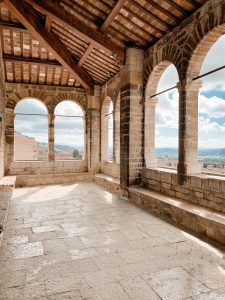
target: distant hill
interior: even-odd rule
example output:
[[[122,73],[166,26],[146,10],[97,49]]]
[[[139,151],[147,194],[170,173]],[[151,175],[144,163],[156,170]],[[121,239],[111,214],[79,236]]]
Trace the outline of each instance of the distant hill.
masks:
[[[73,148],[73,146],[65,145],[60,145],[56,144],[55,147],[56,151],[66,150],[71,151],[75,150],[75,149],[79,150],[83,150],[83,147],[78,146],[74,146]],[[46,143],[40,143],[38,144],[45,148],[48,148],[48,144]]]
[[[198,154],[201,157],[216,157],[221,156],[225,157],[225,148],[216,148],[214,149],[210,148],[206,149],[208,148],[204,149],[199,149]],[[157,148],[156,151],[156,156],[159,157],[165,157],[165,155],[167,155],[171,157],[176,158],[178,157],[178,149],[176,148],[171,148],[167,147],[169,148]]]

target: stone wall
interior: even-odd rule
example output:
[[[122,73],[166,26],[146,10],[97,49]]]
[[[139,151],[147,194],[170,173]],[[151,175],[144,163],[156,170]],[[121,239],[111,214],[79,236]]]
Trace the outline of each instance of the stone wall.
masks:
[[[115,162],[107,161],[103,161],[101,164],[101,172],[106,175],[111,176],[118,179],[120,178],[120,164],[118,164]]]
[[[67,161],[42,161],[44,162],[39,161],[15,162],[11,162],[10,165],[8,174],[11,175],[22,175],[47,174],[70,173],[79,172],[87,172],[88,168],[87,163],[87,161],[83,160],[77,161],[69,160]]]
[[[0,51],[0,179],[4,176],[5,170],[4,162],[5,144],[5,87],[4,68],[2,58],[2,51]],[[0,43],[0,49],[1,47],[1,41]]]
[[[224,177],[204,175],[188,176],[185,182],[181,187],[178,182],[178,176],[176,171],[163,169],[143,169],[143,180],[142,185],[147,188],[181,199],[218,211],[225,212],[225,179]]]

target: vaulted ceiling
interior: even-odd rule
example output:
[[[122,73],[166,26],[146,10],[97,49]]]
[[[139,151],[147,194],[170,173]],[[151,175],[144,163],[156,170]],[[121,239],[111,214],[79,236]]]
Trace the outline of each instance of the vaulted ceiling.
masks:
[[[139,47],[146,49],[152,45],[175,27],[183,20],[203,5],[204,0],[80,0],[5,0],[0,5],[0,29],[6,78],[6,82],[28,83],[44,85],[68,86],[83,87],[91,91],[95,84],[103,84],[119,71],[120,67],[124,62],[125,48],[129,46]]]

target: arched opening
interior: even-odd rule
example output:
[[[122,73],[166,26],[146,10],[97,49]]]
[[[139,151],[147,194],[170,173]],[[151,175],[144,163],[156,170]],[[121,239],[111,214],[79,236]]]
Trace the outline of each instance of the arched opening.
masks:
[[[225,174],[225,144],[224,140],[225,134],[225,68],[219,70],[201,78],[202,85],[198,99],[198,158],[203,172],[216,173]],[[214,43],[206,55],[200,70],[200,76],[225,65],[225,58],[223,54],[225,51],[225,35],[223,35]]]
[[[14,161],[44,161],[48,159],[48,112],[46,107],[41,101],[32,98],[28,98],[21,101],[17,104],[15,108],[14,131]]]
[[[179,82],[179,77],[176,68],[172,63],[165,61],[156,66],[149,78],[146,90],[145,115],[145,161],[146,167],[158,167],[177,168],[178,158],[178,111],[179,95],[177,87],[177,83]]]
[[[55,160],[80,160],[84,159],[85,151],[85,142],[84,114],[82,108],[77,104],[75,102],[66,100],[61,102],[56,106],[55,111]]]
[[[187,77],[191,83],[187,90],[187,99],[191,101],[191,99],[198,99],[194,109],[192,104],[191,113],[191,121],[195,126],[191,145],[195,145],[192,156],[196,157],[195,159],[198,164],[199,173],[201,172],[224,174],[225,172],[225,143],[223,143],[225,132],[225,78],[225,58],[223,54],[225,49],[224,43],[225,41],[224,30],[224,26],[218,26],[205,35],[194,51],[189,63],[187,73]]]
[[[101,147],[102,161],[110,161],[114,160],[114,107],[113,103],[110,97],[106,97],[103,103],[101,113]]]

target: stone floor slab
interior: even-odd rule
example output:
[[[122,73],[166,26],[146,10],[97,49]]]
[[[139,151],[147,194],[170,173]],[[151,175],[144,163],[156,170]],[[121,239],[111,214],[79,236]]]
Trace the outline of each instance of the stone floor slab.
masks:
[[[193,300],[218,300],[225,299],[225,279],[224,252],[188,233],[183,231],[150,213],[132,205],[120,197],[102,189],[93,183],[85,183],[57,185],[15,189],[9,211],[9,219],[4,235],[3,246],[0,250],[0,300],[30,300],[34,299],[43,300],[52,299],[125,300],[176,300],[180,299]]]

